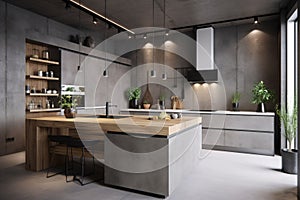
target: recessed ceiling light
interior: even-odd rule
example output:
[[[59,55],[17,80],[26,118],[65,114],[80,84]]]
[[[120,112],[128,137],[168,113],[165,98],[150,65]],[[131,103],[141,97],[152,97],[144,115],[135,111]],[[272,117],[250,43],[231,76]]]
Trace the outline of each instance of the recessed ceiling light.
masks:
[[[258,24],[259,23],[258,18],[259,17],[254,17],[254,24]]]

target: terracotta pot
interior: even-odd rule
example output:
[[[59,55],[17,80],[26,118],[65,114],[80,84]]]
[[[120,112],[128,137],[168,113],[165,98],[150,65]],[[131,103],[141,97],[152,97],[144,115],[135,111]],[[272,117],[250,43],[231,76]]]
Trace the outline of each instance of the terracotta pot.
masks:
[[[76,113],[74,109],[69,108],[65,108],[64,110],[64,114],[66,118],[75,118],[76,117]]]
[[[149,109],[151,105],[152,104],[147,104],[149,103],[145,104],[145,102],[143,105],[144,109]]]

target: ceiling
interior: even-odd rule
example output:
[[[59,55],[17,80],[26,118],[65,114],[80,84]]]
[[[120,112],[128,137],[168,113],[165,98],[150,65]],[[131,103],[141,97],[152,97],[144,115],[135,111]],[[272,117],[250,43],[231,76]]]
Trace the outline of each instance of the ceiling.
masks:
[[[286,5],[291,0],[166,0],[166,27],[173,28],[199,24],[209,23],[219,21],[253,16],[258,15],[262,15],[279,12],[281,7]],[[55,20],[74,27],[79,28],[95,29],[95,25],[91,24],[92,17],[84,13],[78,14],[80,13],[77,8],[65,9],[65,3],[61,0],[3,0],[7,2]],[[149,26],[153,26],[153,0],[107,0],[106,10],[108,18],[112,19],[130,29]],[[154,26],[163,26],[163,6],[164,0],[154,0]],[[105,12],[104,8],[105,8],[104,0],[81,0],[81,3],[94,10],[102,14]]]

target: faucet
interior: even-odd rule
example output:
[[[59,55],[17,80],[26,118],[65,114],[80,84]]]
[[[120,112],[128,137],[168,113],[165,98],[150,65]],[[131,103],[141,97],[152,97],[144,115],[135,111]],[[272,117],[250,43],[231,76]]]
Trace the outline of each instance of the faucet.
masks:
[[[106,118],[109,118],[109,107],[117,107],[117,105],[110,105],[110,102],[106,102],[105,106],[106,112],[106,116],[105,114]]]

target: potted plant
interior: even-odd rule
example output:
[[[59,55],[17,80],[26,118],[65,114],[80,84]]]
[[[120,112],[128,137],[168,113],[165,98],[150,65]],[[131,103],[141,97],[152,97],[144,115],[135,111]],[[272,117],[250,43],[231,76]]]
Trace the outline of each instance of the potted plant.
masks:
[[[76,115],[76,109],[77,103],[77,99],[73,97],[70,95],[62,95],[61,98],[60,102],[59,102],[62,108],[63,110],[64,108],[64,114],[66,118],[74,118]]]
[[[257,112],[264,112],[266,111],[265,107],[265,103],[273,99],[273,94],[271,90],[266,87],[263,81],[261,81],[256,84],[255,84],[253,89],[252,90],[253,95],[252,100],[251,102],[258,105],[257,110]]]
[[[145,109],[149,109],[151,105],[150,103],[149,103],[145,100],[143,103],[144,110]]]
[[[237,92],[235,92],[232,97],[232,106],[234,111],[238,111],[240,98],[241,98],[241,93]]]
[[[140,99],[141,95],[141,89],[138,87],[135,88],[132,88],[128,90],[128,91],[129,107],[132,108],[138,108],[138,100]]]
[[[297,101],[295,100],[292,110],[288,110],[283,105],[280,110],[276,104],[276,112],[279,117],[281,122],[282,122],[284,129],[284,134],[287,140],[288,146],[288,148],[285,148],[281,149],[282,161],[282,171],[292,174],[297,174],[297,157],[298,152],[296,149],[292,149],[292,144],[294,139],[295,139],[297,132],[297,105]]]

